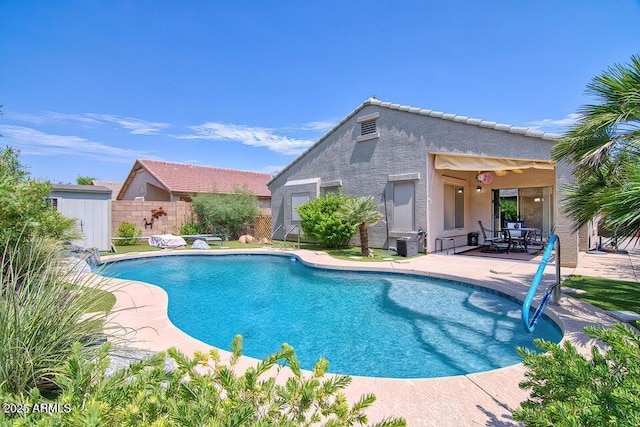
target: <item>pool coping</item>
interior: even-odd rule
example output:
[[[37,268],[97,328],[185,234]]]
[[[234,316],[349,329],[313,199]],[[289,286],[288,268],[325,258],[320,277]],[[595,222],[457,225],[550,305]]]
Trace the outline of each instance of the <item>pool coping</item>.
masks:
[[[411,426],[458,426],[482,424],[519,425],[511,419],[511,410],[528,397],[528,393],[520,389],[518,385],[524,378],[525,368],[520,364],[488,371],[450,377],[406,379],[351,376],[353,380],[345,392],[350,401],[355,401],[364,393],[374,393],[378,400],[368,412],[370,421],[378,421],[387,416],[403,416]],[[405,260],[380,262],[361,262],[336,259],[323,252],[306,250],[284,250],[269,248],[257,249],[219,249],[212,251],[190,250],[172,250],[104,256],[104,263],[122,260],[161,256],[198,255],[210,256],[236,254],[294,256],[306,265],[325,269],[400,273],[454,280],[498,292],[522,302],[526,296],[531,278],[537,268],[537,263],[492,259],[453,258],[449,255],[430,255]],[[213,347],[186,334],[170,321],[167,314],[168,297],[165,291],[159,287],[148,283],[94,276],[101,281],[107,281],[115,288],[116,304],[110,320],[127,328],[124,334],[126,338],[134,340],[133,347],[157,351],[173,346],[191,356],[194,351],[208,352]],[[610,326],[617,322],[603,311],[564,294],[560,306],[548,305],[546,314],[564,331],[563,341],[568,340],[583,354],[589,354],[594,343],[582,330],[587,325]],[[257,364],[259,359],[243,356],[238,366],[241,369]],[[551,282],[555,276],[555,266],[549,265],[543,278]],[[224,360],[231,356],[227,350],[218,349]],[[455,274],[451,274],[451,266],[456,266]],[[509,271],[508,275],[491,273]]]

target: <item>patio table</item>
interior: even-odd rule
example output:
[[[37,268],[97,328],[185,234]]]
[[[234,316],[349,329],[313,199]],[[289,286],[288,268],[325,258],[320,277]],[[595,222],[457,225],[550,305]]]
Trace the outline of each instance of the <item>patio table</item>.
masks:
[[[517,228],[502,228],[502,232],[507,234],[510,242],[510,247],[509,251],[512,249],[516,249],[516,245],[524,247],[525,252],[529,253],[528,249],[529,243],[531,239],[531,234],[536,232],[536,229],[531,227],[521,227]],[[512,236],[512,232],[518,231],[522,232],[521,236],[517,237]]]

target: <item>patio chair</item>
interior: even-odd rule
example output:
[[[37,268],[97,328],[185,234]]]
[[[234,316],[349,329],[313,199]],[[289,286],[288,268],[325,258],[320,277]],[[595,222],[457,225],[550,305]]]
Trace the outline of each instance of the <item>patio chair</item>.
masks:
[[[529,252],[533,251],[535,253],[542,251],[545,247],[550,237],[555,231],[555,226],[548,230],[545,231],[537,229],[533,232],[528,234],[528,246],[530,250]]]
[[[504,251],[509,252],[511,246],[511,242],[508,236],[501,232],[500,232],[485,228],[479,219],[478,223],[481,233],[483,237],[483,241],[481,251],[486,252],[490,250],[495,250],[496,252],[500,252]],[[491,233],[491,237],[487,237],[487,232]]]
[[[505,225],[504,230],[509,235],[509,239],[512,245],[512,249],[521,250],[527,251],[528,241],[527,241],[529,233],[522,230],[524,228],[524,221],[505,221]]]

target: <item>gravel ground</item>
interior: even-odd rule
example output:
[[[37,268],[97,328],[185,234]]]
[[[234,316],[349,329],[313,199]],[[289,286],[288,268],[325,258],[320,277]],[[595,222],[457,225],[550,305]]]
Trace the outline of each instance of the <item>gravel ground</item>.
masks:
[[[113,347],[109,353],[110,363],[106,371],[107,376],[113,375],[117,371],[126,368],[132,363],[148,359],[157,354],[156,352],[129,347]],[[168,356],[165,357],[165,369],[169,371],[175,369],[176,365],[174,360]]]

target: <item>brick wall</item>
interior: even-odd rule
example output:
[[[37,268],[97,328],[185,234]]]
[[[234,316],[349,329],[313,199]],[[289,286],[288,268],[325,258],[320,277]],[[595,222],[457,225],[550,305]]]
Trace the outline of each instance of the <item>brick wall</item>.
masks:
[[[153,234],[162,234],[166,233],[179,234],[179,228],[185,222],[192,220],[193,216],[191,203],[182,201],[170,202],[123,200],[114,200],[112,203],[112,228],[114,236],[117,232],[118,228],[123,221],[133,223],[138,229],[142,230],[142,236],[147,237]],[[167,215],[155,220],[153,224],[153,228],[149,227],[145,229],[144,222],[145,217],[149,222],[151,218],[151,211],[160,207],[166,211]]]
[[[138,229],[142,230],[142,237],[147,237],[154,234],[163,234],[168,233],[180,235],[180,227],[185,222],[195,220],[195,215],[190,202],[180,201],[173,202],[163,201],[114,200],[112,203],[112,232],[114,237],[120,225],[123,221],[133,223]],[[258,238],[266,237],[270,238],[271,220],[271,209],[260,208],[260,213],[255,222],[246,232],[253,234]],[[151,211],[160,207],[166,211],[167,215],[155,220],[153,224],[153,228],[149,227],[145,228],[144,217],[150,222],[151,216]]]

